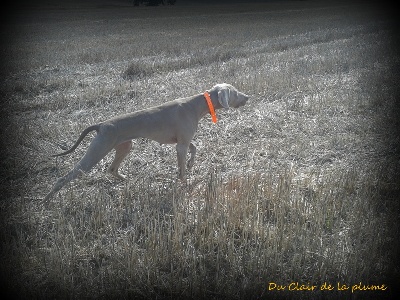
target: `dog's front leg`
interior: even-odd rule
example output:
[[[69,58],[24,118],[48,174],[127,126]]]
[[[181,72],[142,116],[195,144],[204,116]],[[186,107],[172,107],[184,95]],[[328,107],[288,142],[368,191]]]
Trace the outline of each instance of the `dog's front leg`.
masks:
[[[186,154],[187,156],[189,146],[185,144],[180,144],[179,142],[176,146],[177,155],[178,163],[179,174],[179,178],[181,181],[185,181],[186,179]]]
[[[193,167],[195,158],[196,150],[196,148],[194,144],[192,143],[190,143],[189,147],[189,151],[191,155],[190,158],[187,163],[187,168],[190,169]]]

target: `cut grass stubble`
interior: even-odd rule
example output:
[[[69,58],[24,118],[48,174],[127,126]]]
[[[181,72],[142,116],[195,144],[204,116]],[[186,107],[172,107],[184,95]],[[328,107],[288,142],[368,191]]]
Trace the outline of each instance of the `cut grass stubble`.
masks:
[[[16,162],[8,159],[3,162],[7,175],[19,189],[9,203],[14,213],[4,219],[4,245],[10,258],[10,278],[17,278],[21,293],[53,298],[62,294],[69,298],[94,297],[203,297],[247,299],[280,295],[268,291],[268,282],[287,284],[293,281],[315,284],[343,282],[351,284],[361,281],[383,283],[389,273],[392,255],[388,250],[396,235],[396,220],[399,165],[393,149],[384,145],[384,136],[395,145],[396,137],[383,130],[385,122],[399,122],[389,118],[395,97],[392,63],[399,61],[390,42],[390,32],[384,22],[346,17],[342,8],[336,8],[336,16],[320,10],[321,18],[312,11],[278,12],[283,21],[270,12],[239,15],[233,14],[176,19],[122,20],[102,26],[101,21],[90,25],[109,35],[94,34],[79,22],[68,31],[50,27],[46,35],[36,37],[47,42],[37,51],[33,35],[17,49],[19,71],[5,78],[2,88],[13,108],[12,118],[21,125],[5,132],[13,157],[20,157],[24,164],[16,168]],[[126,184],[105,178],[103,173],[112,158],[108,156],[95,167],[93,172],[71,183],[45,209],[38,201],[29,201],[33,195],[43,196],[57,177],[70,170],[87,148],[90,138],[86,139],[72,156],[50,161],[47,156],[70,144],[84,127],[118,114],[159,104],[164,101],[198,93],[219,82],[228,82],[252,96],[249,104],[237,110],[218,111],[219,123],[215,126],[205,119],[201,121],[195,139],[198,151],[187,187],[176,182],[175,150],[139,139],[135,142],[132,157],[124,162],[121,172],[131,177]],[[289,297],[301,298],[320,294],[285,294]],[[303,21],[312,17],[319,24],[318,28]],[[139,22],[146,28],[145,33],[134,31]],[[336,298],[339,294],[325,292],[324,297]]]

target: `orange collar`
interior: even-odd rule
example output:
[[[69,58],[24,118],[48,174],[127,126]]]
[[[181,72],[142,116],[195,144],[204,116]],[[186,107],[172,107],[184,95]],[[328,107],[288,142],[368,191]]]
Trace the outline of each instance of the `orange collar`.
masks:
[[[204,92],[204,94],[203,94],[205,98],[208,105],[209,110],[212,118],[212,122],[215,123],[217,122],[217,120],[215,112],[210,96],[208,92],[206,92],[208,91]]]

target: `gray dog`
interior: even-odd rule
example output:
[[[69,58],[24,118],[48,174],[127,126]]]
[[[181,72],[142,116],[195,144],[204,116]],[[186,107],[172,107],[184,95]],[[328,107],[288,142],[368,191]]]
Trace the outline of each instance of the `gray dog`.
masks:
[[[191,155],[187,165],[188,169],[193,166],[196,149],[191,141],[197,129],[199,120],[208,113],[212,115],[214,123],[216,120],[214,109],[234,107],[235,108],[245,105],[249,97],[245,94],[240,92],[231,85],[225,83],[216,85],[207,92],[186,98],[174,100],[158,106],[115,117],[86,128],[70,150],[52,156],[60,156],[73,152],[88,133],[92,131],[97,132],[86,153],[68,174],[58,179],[54,186],[44,200],[47,201],[66,184],[77,177],[83,172],[87,172],[113,149],[116,150],[114,160],[107,171],[120,179],[126,179],[118,171],[119,165],[128,154],[132,146],[132,139],[141,138],[148,138],[163,144],[176,144],[179,173],[179,178],[183,181],[186,177],[186,156],[189,150]]]

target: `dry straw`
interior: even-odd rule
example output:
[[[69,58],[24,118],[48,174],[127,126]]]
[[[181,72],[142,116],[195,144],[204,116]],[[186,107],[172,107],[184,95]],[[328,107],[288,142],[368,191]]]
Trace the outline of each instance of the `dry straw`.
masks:
[[[389,284],[394,272],[393,262],[398,234],[398,196],[399,188],[398,137],[390,129],[400,121],[395,109],[397,86],[395,65],[399,60],[387,18],[373,17],[367,5],[352,7],[346,6],[314,7],[322,4],[306,1],[276,10],[276,4],[255,4],[238,13],[231,10],[211,10],[199,15],[188,8],[175,6],[177,16],[171,17],[170,7],[157,7],[157,17],[146,7],[141,7],[141,19],[126,8],[114,8],[112,18],[105,18],[98,8],[82,21],[66,12],[47,11],[46,18],[25,18],[29,25],[17,25],[7,33],[18,38],[18,42],[7,45],[1,89],[6,101],[8,123],[3,128],[2,137],[9,147],[3,151],[2,169],[11,191],[1,205],[3,274],[20,295],[41,298],[207,298],[252,299],[276,297],[330,297],[337,300],[344,293],[283,293],[268,291],[268,282],[287,284],[294,281],[307,284],[372,282]],[[176,98],[203,92],[218,82],[228,82],[252,96],[247,105],[237,110],[219,110],[216,126],[207,119],[201,121],[194,141],[198,150],[195,164],[185,185],[176,181],[176,153],[174,148],[140,139],[135,141],[131,156],[123,163],[122,172],[128,176],[128,182],[119,182],[104,175],[113,157],[107,156],[90,173],[71,183],[46,208],[37,200],[49,190],[55,179],[70,169],[85,152],[91,137],[87,138],[72,155],[54,160],[48,156],[70,146],[86,126],[119,114],[159,104]],[[358,294],[363,298],[381,296],[375,292]]]

